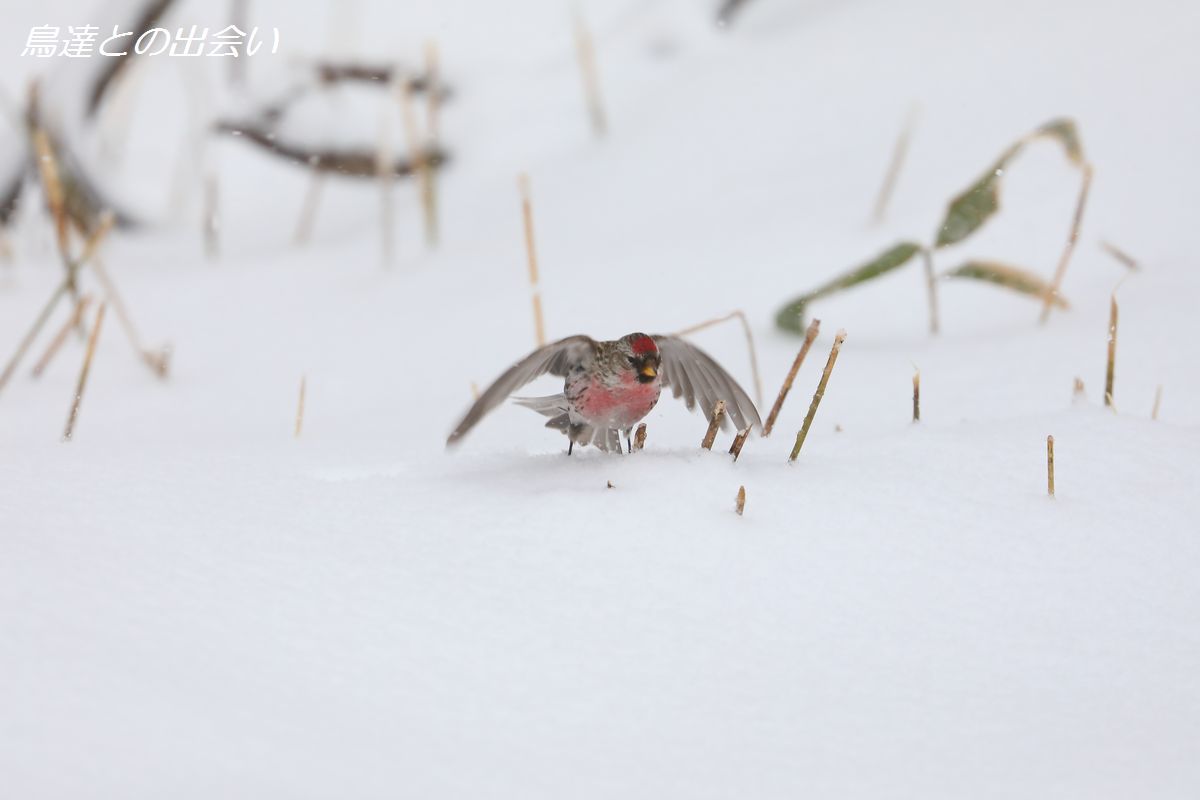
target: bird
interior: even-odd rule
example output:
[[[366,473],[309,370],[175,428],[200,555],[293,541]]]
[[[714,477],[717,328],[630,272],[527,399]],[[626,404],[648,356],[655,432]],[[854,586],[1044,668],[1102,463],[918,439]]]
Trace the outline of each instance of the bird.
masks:
[[[612,341],[597,341],[585,335],[575,335],[542,346],[508,368],[477,399],[447,438],[447,448],[456,445],[484,416],[525,385],[546,373],[565,379],[563,392],[543,397],[514,397],[514,401],[549,418],[544,427],[559,430],[569,438],[568,456],[576,445],[593,445],[604,452],[622,452],[620,433],[625,435],[627,451],[631,452],[630,430],[656,406],[662,389],[666,386],[692,410],[698,403],[710,423],[717,401],[724,401],[727,410],[721,426],[729,430],[731,423],[739,431],[763,426],[757,409],[745,391],[712,357],[680,336],[650,335],[635,332]]]

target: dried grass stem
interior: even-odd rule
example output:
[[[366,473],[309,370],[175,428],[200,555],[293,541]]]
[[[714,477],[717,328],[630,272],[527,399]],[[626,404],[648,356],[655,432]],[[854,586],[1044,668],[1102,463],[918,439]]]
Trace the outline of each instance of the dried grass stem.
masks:
[[[781,387],[778,395],[764,425],[763,436],[766,437],[770,435],[787,396],[812,344],[819,332],[820,320],[815,318],[809,324],[804,341]]]
[[[799,454],[803,445],[827,386],[832,371],[840,351],[841,346],[847,335],[843,329],[836,334],[828,359],[801,430],[798,432],[794,446],[789,457],[789,462],[795,461]]]
[[[724,418],[725,412],[725,404],[723,400],[718,400],[714,406],[709,424],[704,438],[701,445],[702,449],[711,450],[714,443],[715,438]]]

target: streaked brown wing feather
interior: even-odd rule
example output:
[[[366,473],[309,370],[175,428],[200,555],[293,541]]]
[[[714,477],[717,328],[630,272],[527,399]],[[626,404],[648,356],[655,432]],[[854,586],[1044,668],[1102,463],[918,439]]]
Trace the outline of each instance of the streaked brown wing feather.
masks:
[[[490,411],[500,404],[515,391],[544,374],[549,374],[564,377],[571,366],[594,352],[595,342],[589,337],[580,335],[566,338],[543,346],[512,366],[501,375],[482,393],[447,439],[447,446],[455,444]]]
[[[706,353],[686,340],[673,336],[655,335],[655,339],[661,355],[660,375],[663,385],[671,387],[674,397],[682,397],[689,409],[698,403],[706,418],[710,420],[717,400],[725,401],[727,417],[739,431],[755,425],[760,431],[762,427],[761,418],[751,399],[734,378]]]

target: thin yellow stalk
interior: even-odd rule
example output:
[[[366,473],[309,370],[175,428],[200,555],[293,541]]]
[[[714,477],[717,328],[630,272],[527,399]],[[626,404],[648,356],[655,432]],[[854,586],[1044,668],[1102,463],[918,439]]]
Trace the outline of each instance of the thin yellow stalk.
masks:
[[[111,303],[128,340],[142,361],[160,378],[165,378],[168,372],[170,352],[169,348],[164,348],[160,351],[152,351],[143,346],[135,326],[121,297],[101,260],[96,256],[90,262],[89,266],[104,290],[105,303]]]
[[[299,387],[298,403],[294,429],[294,437],[299,438],[302,431],[305,411],[306,389],[306,376],[302,376]]]
[[[877,225],[883,222],[888,205],[908,150],[912,132],[915,126],[918,114],[918,107],[914,104],[909,110],[902,129],[895,142],[890,163],[883,182],[878,193],[873,214],[873,222]]]
[[[215,260],[219,255],[220,216],[219,203],[219,186],[216,172],[206,175],[204,182],[204,204],[203,225],[206,259]]]
[[[927,292],[927,296],[931,334],[937,335],[940,330],[937,279],[934,269],[932,251],[928,248],[922,248],[922,252]]]
[[[1118,305],[1114,293],[1111,297],[1110,306],[1110,316],[1108,332],[1108,341],[1104,401],[1106,406],[1113,407],[1113,391],[1118,322]]]
[[[518,178],[518,184],[521,200],[525,242],[534,319],[536,343],[538,347],[544,346],[546,342],[544,323],[540,294],[538,264],[536,251],[530,185],[528,175],[523,173]]]
[[[607,131],[607,123],[600,91],[592,38],[580,9],[576,7],[573,15],[575,44],[583,85],[583,89],[593,131],[598,136],[604,136]]]
[[[425,227],[426,244],[431,247],[437,242],[437,227],[431,187],[431,169],[420,135],[412,95],[412,86],[410,81],[405,80],[400,83],[400,102],[406,142],[410,157],[417,180],[419,197],[421,204]]]
[[[307,190],[293,239],[294,244],[303,245],[309,240],[314,225],[325,178],[322,172],[313,169],[309,181],[309,186]]]
[[[1116,246],[1106,241],[1100,241],[1100,248],[1107,253],[1124,266],[1132,271],[1138,271],[1140,267],[1139,263],[1130,255]]]
[[[1054,460],[1054,437],[1051,435],[1047,435],[1047,478],[1048,494],[1052,499],[1055,495]]]
[[[88,342],[87,348],[63,437],[64,443],[72,440],[74,427],[78,418],[91,366],[105,314],[107,304],[101,303],[98,309],[97,313]]]
[[[743,516],[746,498],[745,485],[739,487],[736,499],[736,512],[739,516]]]
[[[762,436],[766,437],[770,435],[787,396],[812,344],[819,332],[820,320],[814,318],[807,329],[804,341],[781,387],[778,395],[764,425]]]
[[[541,300],[540,293],[535,290],[531,298],[532,310],[535,322],[535,337],[539,347],[545,345],[546,341],[544,326],[542,305]]]
[[[379,136],[377,144],[375,169],[380,188],[381,259],[384,266],[389,266],[393,263],[394,253],[394,237],[393,186],[395,179],[393,164],[391,115],[392,109],[386,104],[381,111]]]
[[[80,267],[84,266],[94,259],[101,245],[116,224],[116,216],[109,210],[101,216],[96,226],[86,238],[84,246],[79,257],[75,263]]]
[[[523,225],[529,274],[529,281],[531,286],[536,287],[539,282],[538,266],[535,242],[533,216],[531,200],[530,180],[527,174],[523,173],[518,176],[518,184],[522,206]]]
[[[1061,256],[1052,281],[1043,297],[1043,307],[1041,313],[1040,322],[1044,324],[1048,320],[1051,309],[1059,295],[1060,290],[1065,274],[1078,239],[1093,174],[1093,169],[1090,163],[1084,163],[1082,167],[1083,177],[1080,191],[1066,246]]]
[[[440,134],[440,102],[441,98],[439,68],[439,55],[436,41],[427,41],[425,47],[426,80],[427,84],[426,99],[426,146],[431,153],[437,151]],[[423,160],[422,206],[425,211],[427,241],[434,245],[438,243],[440,236],[438,211],[437,172],[425,157]]]
[[[85,311],[91,300],[91,295],[83,295],[77,302],[71,315],[53,338],[41,357],[32,369],[32,376],[36,378],[40,376],[61,347],[72,330],[81,324]]]
[[[439,51],[436,41],[430,40],[425,43],[424,51],[427,105],[426,109],[428,137],[430,144],[436,144],[440,136],[440,111],[441,97],[440,74],[440,60]]]
[[[63,257],[67,259],[69,250],[67,217],[65,199],[58,162],[48,135],[45,130],[39,127],[33,133],[33,141],[37,159],[41,183],[56,229],[56,238],[59,250]]]
[[[844,330],[840,330],[836,335],[831,351],[802,427],[798,433],[788,461],[794,463],[800,452],[827,386],[833,368],[847,334]]]

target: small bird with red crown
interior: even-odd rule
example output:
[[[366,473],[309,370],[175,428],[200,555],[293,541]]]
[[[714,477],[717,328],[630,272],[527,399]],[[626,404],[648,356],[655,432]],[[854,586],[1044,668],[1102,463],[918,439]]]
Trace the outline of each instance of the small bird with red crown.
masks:
[[[710,422],[717,401],[724,401],[727,413],[721,425],[728,429],[731,422],[740,431],[763,425],[753,402],[736,381],[709,355],[683,339],[672,336],[633,333],[613,341],[597,341],[582,335],[569,337],[540,348],[509,368],[479,397],[447,439],[448,447],[457,443],[488,413],[521,387],[546,373],[564,378],[564,391],[547,397],[515,398],[516,402],[550,418],[545,427],[561,430],[569,439],[568,455],[576,444],[592,444],[607,452],[621,452],[620,434],[624,433],[628,448],[631,429],[655,407],[663,387],[669,387],[676,398],[682,397],[690,410],[698,404]]]

